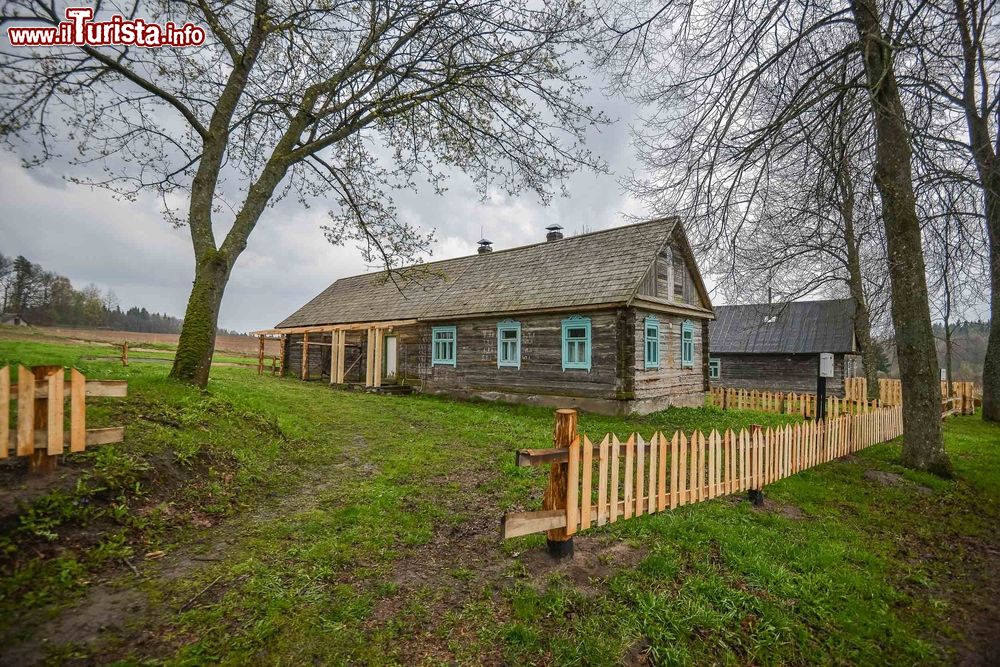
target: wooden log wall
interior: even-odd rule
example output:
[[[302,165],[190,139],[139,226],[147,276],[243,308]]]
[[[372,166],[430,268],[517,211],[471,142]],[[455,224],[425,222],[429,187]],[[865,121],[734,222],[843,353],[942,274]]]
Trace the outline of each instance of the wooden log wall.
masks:
[[[705,331],[701,321],[691,320],[694,327],[694,357],[692,367],[684,367],[681,358],[681,335],[683,322],[688,318],[632,308],[630,335],[635,339],[629,372],[634,375],[634,398],[638,400],[669,396],[677,397],[679,403],[687,402],[696,405],[701,405],[708,387],[707,382]],[[645,369],[645,321],[648,316],[654,316],[659,320],[660,342],[660,363],[658,369]]]
[[[720,377],[711,381],[713,386],[802,393],[815,392],[817,387],[818,361],[818,354],[727,354],[711,353],[711,357],[720,359]],[[844,396],[844,354],[836,354],[834,358],[834,377],[827,380],[827,389],[828,395]]]

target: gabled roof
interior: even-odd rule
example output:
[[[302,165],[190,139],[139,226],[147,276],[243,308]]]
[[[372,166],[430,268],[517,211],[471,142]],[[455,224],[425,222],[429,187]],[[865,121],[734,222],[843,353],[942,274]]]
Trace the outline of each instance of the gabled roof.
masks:
[[[408,267],[394,280],[387,280],[384,271],[339,279],[279,324],[277,328],[412,319],[434,319],[481,314],[512,313],[529,310],[571,308],[604,304],[627,303],[632,299],[640,281],[679,224],[677,218],[671,217],[569,237],[560,240]]]
[[[838,300],[802,301],[768,304],[715,306],[716,320],[710,324],[710,353],[850,353],[855,351],[854,338],[854,319],[855,303],[853,299]]]

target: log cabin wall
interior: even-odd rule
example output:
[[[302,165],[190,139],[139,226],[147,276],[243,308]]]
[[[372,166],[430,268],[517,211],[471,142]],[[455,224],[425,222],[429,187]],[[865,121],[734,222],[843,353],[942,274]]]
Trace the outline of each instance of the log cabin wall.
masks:
[[[720,378],[711,380],[712,386],[803,393],[815,393],[817,388],[818,354],[712,354],[711,358],[720,360]],[[834,354],[834,378],[827,379],[827,394],[844,397],[845,358],[859,359],[854,355],[841,354]],[[861,372],[859,363],[854,374]]]
[[[632,327],[630,333],[635,341],[629,371],[634,376],[634,398],[637,404],[634,408],[635,412],[646,413],[663,409],[672,405],[695,407],[704,405],[708,385],[706,349],[707,325],[696,319],[634,308],[630,310]],[[656,317],[659,323],[660,341],[660,357],[659,368],[645,369],[645,321],[648,316]],[[684,320],[690,320],[694,328],[694,363],[692,367],[684,367],[681,358],[681,333]]]
[[[603,311],[459,319],[402,328],[398,331],[399,368],[406,382],[429,392],[476,395],[507,400],[519,395],[525,397],[543,395],[580,399],[618,400],[626,397],[619,369],[619,320],[627,315],[626,309]],[[562,321],[575,313],[591,320],[591,370],[562,369]],[[519,322],[521,327],[520,368],[497,366],[497,323],[509,319]],[[433,326],[455,326],[457,341],[456,366],[431,365],[431,332]]]

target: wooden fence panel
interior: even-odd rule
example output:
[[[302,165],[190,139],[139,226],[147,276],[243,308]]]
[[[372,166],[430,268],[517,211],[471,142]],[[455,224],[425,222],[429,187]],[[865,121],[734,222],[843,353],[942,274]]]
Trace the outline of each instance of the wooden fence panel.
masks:
[[[599,469],[598,488],[598,511],[597,522],[599,526],[606,524],[608,519],[608,512],[606,507],[608,500],[608,460],[609,436],[605,435],[601,442],[599,449],[599,461],[598,465]]]
[[[55,372],[49,375],[47,379],[48,387],[47,410],[47,455],[58,455],[63,453],[64,426],[63,422],[64,412],[64,370],[60,368]]]

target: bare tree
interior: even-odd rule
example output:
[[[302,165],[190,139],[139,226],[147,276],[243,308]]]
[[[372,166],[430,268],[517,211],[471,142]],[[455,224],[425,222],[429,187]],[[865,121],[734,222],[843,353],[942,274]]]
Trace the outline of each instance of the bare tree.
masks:
[[[874,152],[874,176],[887,251],[894,329],[903,386],[904,462],[914,467],[944,472],[947,467],[940,422],[940,391],[912,176],[910,133],[894,70],[894,55],[920,5],[892,4],[884,17],[872,0],[807,2],[750,0],[695,2],[655,1],[616,5],[605,14],[609,36],[600,47],[601,62],[618,75],[616,84],[653,108],[640,135],[640,153],[654,176],[635,185],[637,193],[661,208],[678,208],[696,222],[695,239],[701,248],[730,243],[744,225],[752,224],[756,200],[766,192],[772,172],[786,162],[798,144],[837,111],[840,100],[851,91],[865,91]]]
[[[452,168],[468,173],[479,186],[532,191],[547,200],[551,185],[581,166],[602,166],[582,147],[583,131],[603,117],[578,101],[584,86],[570,59],[576,33],[587,21],[577,3],[534,3],[527,0],[347,0],[335,3],[286,0],[133,0],[120,13],[154,22],[197,23],[209,34],[203,47],[150,49],[131,47],[12,48],[0,51],[0,126],[6,141],[24,152],[29,163],[51,159],[69,142],[81,152],[75,162],[88,168],[79,180],[130,196],[146,190],[157,192],[175,223],[188,226],[197,268],[171,375],[205,386],[208,379],[220,305],[231,271],[266,209],[285,196],[297,196],[303,202],[334,200],[326,235],[333,242],[357,241],[367,262],[379,262],[391,271],[426,248],[431,238],[396,217],[389,192],[424,177],[437,187]],[[53,2],[11,0],[4,5],[3,22],[57,24],[63,13]],[[220,243],[215,230],[228,228]]]
[[[980,193],[978,187],[952,181],[937,182],[921,198],[922,206],[921,216],[925,221],[925,234],[927,238],[928,274],[932,309],[942,322],[946,378],[949,395],[953,381],[954,363],[954,349],[953,334],[956,322],[966,319],[970,308],[981,302],[981,286],[988,281],[988,252],[981,232],[982,218],[977,197]]]
[[[981,207],[989,253],[990,334],[983,374],[983,419],[1000,422],[1000,307],[1000,127],[1000,15],[995,0],[935,0],[927,3],[923,19],[917,26],[920,48],[913,51],[914,56],[901,80],[911,95],[921,102],[927,122],[919,124],[916,136],[936,179],[975,184],[980,191]],[[956,148],[970,158],[966,165],[956,164]]]

